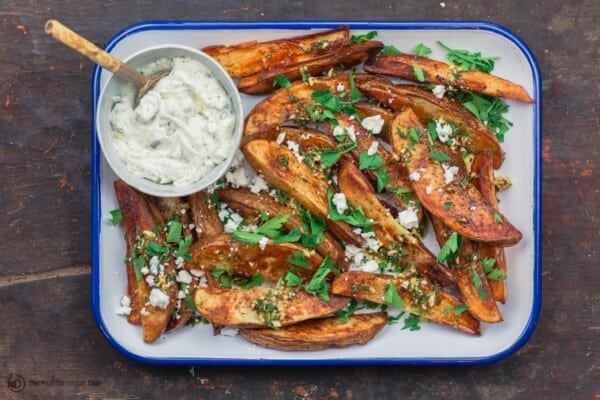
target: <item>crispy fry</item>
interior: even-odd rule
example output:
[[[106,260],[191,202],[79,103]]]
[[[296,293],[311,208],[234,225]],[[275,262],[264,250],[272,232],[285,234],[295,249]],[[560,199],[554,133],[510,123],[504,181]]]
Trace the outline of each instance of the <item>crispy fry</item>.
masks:
[[[287,351],[316,351],[331,348],[343,348],[358,344],[363,345],[375,337],[387,324],[387,314],[382,312],[352,315],[343,323],[338,318],[332,317],[306,321],[280,329],[240,329],[240,335],[251,342],[264,347]]]
[[[435,257],[416,236],[412,234],[390,215],[388,210],[381,204],[375,195],[373,189],[362,173],[351,163],[344,163],[340,168],[338,178],[339,186],[349,202],[355,207],[361,206],[366,216],[377,223],[372,227],[383,247],[393,250],[395,246],[400,245],[404,256],[403,262],[409,265],[415,265],[422,274],[443,285],[448,285],[452,283],[452,276],[448,269],[436,262]]]
[[[272,68],[294,65],[311,60],[336,51],[347,43],[349,39],[349,30],[347,26],[295,37],[264,42],[251,41],[231,46],[215,45],[206,47],[201,50],[214,58],[220,63],[233,78],[238,78],[268,70]]]
[[[278,66],[241,78],[237,86],[239,91],[243,93],[255,95],[266,94],[272,92],[278,88],[274,84],[275,77],[279,76],[284,76],[290,81],[296,81],[302,78],[303,74],[311,76],[318,76],[325,72],[341,66],[345,69],[351,68],[365,61],[375,54],[383,48],[383,43],[378,41],[368,41],[358,44],[352,44],[339,48],[336,52],[313,58],[297,64]]]
[[[472,240],[489,243],[500,246],[508,246],[513,245],[521,239],[522,235],[508,220],[487,203],[477,189],[466,180],[465,172],[457,165],[436,161],[430,158],[430,147],[427,134],[417,117],[409,107],[403,112],[395,116],[393,123],[392,147],[395,153],[401,157],[409,172],[414,175],[413,188],[425,208],[432,214],[439,218],[451,229]],[[433,149],[436,153],[449,155],[441,146],[433,145]],[[411,138],[409,132],[411,128],[416,129],[419,135],[417,140]]]
[[[443,62],[424,57],[407,54],[394,54],[392,55],[380,55],[364,65],[364,70],[368,72],[394,76],[405,80],[417,81],[414,70],[415,66],[424,72],[424,82],[440,84],[492,96],[501,97],[533,104],[533,100],[522,86],[491,74],[475,70],[462,71],[453,66]]]
[[[224,232],[222,224],[217,213],[216,206],[213,204],[209,194],[205,191],[201,191],[190,195],[188,199],[192,218],[199,241],[209,240],[213,237],[221,234]]]
[[[480,323],[466,311],[456,315],[455,308],[461,302],[449,293],[442,290],[435,290],[433,286],[424,279],[412,278],[408,280],[398,277],[387,275],[364,272],[353,271],[343,273],[335,278],[332,284],[331,292],[338,295],[347,296],[380,304],[392,304],[385,300],[389,285],[393,286],[401,299],[405,310],[415,315],[419,315],[428,320],[455,328],[460,331],[474,335],[480,335]]]
[[[270,327],[275,328],[291,325],[303,321],[328,316],[346,306],[350,300],[345,297],[331,296],[329,302],[325,302],[305,292],[286,288],[275,288],[257,287],[249,289],[229,289],[202,287],[197,287],[194,299],[198,312],[214,324],[248,328]]]
[[[218,269],[229,271],[236,275],[251,277],[259,274],[267,281],[275,282],[286,275],[291,266],[286,260],[296,253],[304,254],[308,268],[296,268],[296,274],[300,277],[307,279],[313,274],[322,262],[322,256],[295,243],[283,243],[277,244],[270,241],[262,249],[257,245],[251,245],[233,240],[228,233],[212,238],[210,242],[199,242],[190,249],[194,266],[208,272]]]
[[[494,180],[494,171],[492,163],[491,156],[488,152],[483,152],[475,156],[471,167],[471,171],[474,176],[473,182],[475,186],[481,193],[484,198],[494,209],[498,210],[498,200],[497,202]],[[502,271],[503,276],[507,277],[507,264],[504,249],[500,247],[480,244],[479,249],[479,253],[482,258],[494,259],[495,263],[494,267]],[[498,301],[504,304],[507,297],[507,284],[505,279],[489,280],[489,284],[493,298]]]
[[[359,89],[373,97],[386,106],[397,112],[401,111],[406,107],[410,107],[420,119],[425,120],[432,118],[454,123],[458,131],[465,133],[453,135],[456,141],[472,153],[477,153],[488,150],[492,152],[494,159],[494,165],[497,169],[503,162],[504,153],[496,137],[487,127],[460,104],[445,98],[439,99],[429,91],[414,85],[394,85],[389,82],[373,81],[357,83]]]
[[[353,231],[352,227],[342,221],[334,221],[328,218],[329,208],[326,192],[328,185],[327,181],[319,176],[315,175],[307,165],[297,159],[293,152],[275,142],[270,142],[263,139],[251,140],[243,146],[243,151],[247,160],[254,169],[263,174],[266,180],[273,186],[285,191],[291,195],[314,214],[325,219],[328,227],[333,234],[341,240],[359,246],[363,244],[363,239]]]

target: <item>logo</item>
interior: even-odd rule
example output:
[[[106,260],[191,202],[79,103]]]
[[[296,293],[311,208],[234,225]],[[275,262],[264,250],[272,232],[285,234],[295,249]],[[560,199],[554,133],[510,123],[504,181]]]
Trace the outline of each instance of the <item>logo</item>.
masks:
[[[13,375],[12,371],[9,376],[7,378],[7,385],[10,391],[15,392],[15,393],[20,392],[25,388],[25,380],[22,375],[17,374],[13,376]]]

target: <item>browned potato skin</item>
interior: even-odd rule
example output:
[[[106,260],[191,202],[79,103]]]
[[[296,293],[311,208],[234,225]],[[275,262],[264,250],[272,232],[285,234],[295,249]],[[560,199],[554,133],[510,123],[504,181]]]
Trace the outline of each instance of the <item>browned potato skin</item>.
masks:
[[[276,288],[257,287],[249,289],[232,289],[200,287],[195,289],[194,299],[197,310],[203,317],[214,324],[245,328],[254,328],[269,327],[264,317],[253,308],[257,301],[271,295],[276,297],[276,305],[280,314],[278,321],[281,327],[291,325],[303,321],[328,316],[346,306],[350,299],[346,297],[330,296],[329,302],[325,302],[316,297],[305,292],[286,288]]]
[[[358,344],[363,345],[375,337],[387,325],[387,314],[382,312],[351,315],[346,322],[340,322],[338,318],[334,317],[310,320],[276,330],[272,329],[240,329],[240,335],[249,341],[263,347],[271,348],[286,351],[316,351],[331,348],[343,348]]]
[[[383,247],[392,249],[395,244],[401,243],[408,264],[414,264],[421,273],[444,286],[452,284],[453,278],[449,270],[437,262],[435,257],[416,236],[412,234],[391,216],[388,210],[378,200],[371,185],[353,163],[348,162],[341,165],[338,176],[338,181],[340,189],[345,195],[349,203],[355,207],[361,206],[366,216],[377,223],[372,227]]]
[[[328,184],[323,178],[315,175],[305,163],[299,161],[291,151],[275,142],[270,142],[263,139],[248,141],[242,148],[248,162],[257,171],[263,174],[266,181],[270,184],[288,193],[314,214],[324,218],[330,231],[340,240],[359,246],[363,244],[364,240],[354,232],[351,226],[339,221],[333,221],[328,218],[329,208],[326,191]]]
[[[480,335],[480,322],[466,311],[457,316],[454,313],[454,307],[460,304],[459,300],[448,292],[437,290],[435,303],[425,310],[418,305],[414,304],[412,294],[402,286],[405,279],[388,275],[365,272],[352,271],[343,273],[335,278],[331,287],[331,292],[338,295],[347,296],[380,304],[384,304],[385,293],[388,285],[392,284],[395,288],[405,306],[405,311],[418,315],[422,314],[425,319],[455,328],[463,332],[474,335]],[[421,287],[424,293],[429,293],[434,290],[432,285],[425,282]]]
[[[494,159],[494,167],[497,168],[503,163],[504,153],[496,137],[487,127],[460,104],[446,98],[439,99],[430,91],[415,85],[395,85],[390,82],[374,81],[357,83],[360,90],[375,98],[383,105],[398,112],[409,106],[422,121],[431,118],[441,118],[445,121],[454,123],[458,129],[467,133],[469,137],[464,140],[463,147],[475,154],[487,150],[492,152]]]
[[[395,153],[404,159],[409,172],[419,171],[421,179],[413,182],[413,188],[425,208],[432,214],[443,221],[449,228],[474,241],[484,242],[498,246],[512,246],[521,240],[522,234],[509,222],[507,218],[498,213],[504,222],[496,222],[494,216],[496,212],[482,196],[472,184],[463,185],[464,171],[460,171],[448,185],[445,184],[444,172],[441,163],[430,159],[426,133],[418,118],[411,109],[407,109],[396,115],[392,124],[394,132],[406,132],[412,127],[421,131],[420,139],[414,146],[413,151],[409,150],[409,139],[404,139],[398,134],[392,135],[392,146]],[[436,151],[445,152],[441,146],[435,146]],[[447,202],[453,203],[449,210],[444,206]],[[427,194],[427,186],[433,189],[431,193]]]
[[[337,88],[339,84],[344,85],[346,93],[350,94],[350,79],[348,74],[342,74],[330,78],[326,77],[320,78],[310,78],[310,85],[300,81],[292,83],[291,88],[280,89],[270,95],[256,105],[246,118],[245,122],[244,135],[248,136],[275,128],[290,122],[295,122],[300,121],[306,123],[311,123],[310,118],[305,108],[306,104],[313,104],[312,93],[316,91],[328,89],[337,94]],[[387,81],[374,75],[357,73],[353,75],[357,87],[362,83],[372,80],[376,80]]]
[[[471,314],[480,321],[488,323],[497,323],[503,321],[502,316],[491,293],[490,285],[482,266],[482,256],[479,252],[479,245],[463,237],[459,256],[455,261],[448,263],[456,280],[456,284],[461,297]],[[445,243],[453,232],[448,228],[436,217],[431,217],[432,223],[437,240],[441,248]],[[481,285],[478,289],[473,281],[472,276],[473,270],[478,275],[481,281]],[[468,257],[477,256],[469,262]],[[482,298],[480,294],[483,293],[486,298]]]
[[[424,73],[425,82],[440,84],[492,96],[505,98],[533,104],[533,100],[523,87],[507,80],[487,73],[476,70],[460,71],[455,67],[443,62],[424,57],[407,54],[394,54],[392,55],[380,55],[364,65],[364,70],[368,72],[389,75],[416,82],[414,67],[420,67]]]
[[[394,113],[387,109],[371,103],[365,102],[360,102],[353,105],[357,111],[360,118],[363,119],[371,116],[380,115],[384,121],[384,124],[381,132],[379,135],[385,142],[390,143],[390,137],[391,133],[390,124],[393,117]]]
[[[194,266],[208,272],[218,269],[223,269],[238,275],[249,277],[259,274],[267,281],[274,282],[286,275],[291,266],[286,262],[286,258],[292,257],[294,253],[303,253],[311,269],[297,268],[296,274],[305,279],[310,278],[318,268],[323,259],[319,254],[294,243],[283,243],[277,244],[270,241],[262,251],[258,245],[252,245],[233,240],[229,234],[224,234],[213,238],[208,242],[199,242],[193,245],[190,251]]]
[[[229,188],[219,190],[218,192],[220,199],[227,203],[229,207],[237,211],[245,218],[258,218],[263,210],[270,216],[277,215],[290,215],[290,218],[284,223],[284,227],[289,230],[297,228],[303,231],[303,222],[300,216],[296,215],[294,211],[290,208],[280,204],[267,195],[253,193],[249,190],[244,188],[236,189]],[[348,263],[344,255],[344,251],[340,244],[333,235],[326,231],[323,240],[319,246],[315,249],[323,258],[327,257],[336,262],[336,267],[342,271],[347,269]]]
[[[209,240],[215,236],[221,235],[224,231],[215,206],[210,199],[210,195],[205,191],[201,191],[190,195],[188,199],[191,214],[193,222],[197,230],[200,230],[197,235],[199,241]]]
[[[294,37],[263,42],[251,41],[230,46],[216,45],[206,47],[201,50],[217,60],[233,78],[239,78],[277,67],[289,66],[308,61],[336,51],[347,43],[349,39],[349,30],[347,26]],[[323,47],[323,43],[327,43],[327,47]]]
[[[408,189],[412,187],[405,167],[398,162],[398,157],[394,154],[386,150],[383,146],[379,146],[376,153],[381,157],[384,163],[383,168],[386,172],[388,180],[387,187],[392,188],[403,188]],[[374,141],[377,141],[376,137],[363,128],[361,124],[346,114],[338,113],[337,118],[340,126],[345,129],[350,126],[353,126],[356,137],[357,146],[357,150],[354,154],[357,162],[361,152],[367,152]],[[388,196],[393,196],[398,204],[402,205],[402,210],[406,209],[411,201],[421,222],[424,215],[423,210],[415,194],[412,192],[407,195],[409,203],[401,196],[388,192]],[[364,171],[369,178],[372,184],[376,185],[376,178],[374,174],[371,170]]]
[[[494,209],[498,210],[498,202],[496,196],[494,171],[491,156],[488,152],[483,152],[475,155],[471,168],[471,172],[474,177],[473,182],[474,186],[478,189],[484,198]],[[507,273],[507,264],[504,249],[500,247],[480,244],[479,249],[480,256],[486,258],[493,258],[496,260],[495,267],[503,272],[506,277]],[[506,302],[508,290],[506,280],[488,280],[492,295],[495,300],[504,304]]]
[[[313,58],[298,64],[279,66],[241,78],[237,85],[239,91],[246,94],[255,95],[260,95],[270,93],[277,89],[274,84],[275,77],[279,75],[285,76],[291,82],[296,81],[301,79],[303,73],[311,76],[317,76],[339,66],[349,69],[364,62],[378,52],[383,48],[383,43],[378,41],[368,41],[358,44],[350,44],[339,49],[335,53],[327,54],[323,56]]]
[[[133,266],[128,263],[128,292],[132,300],[132,313],[136,312],[130,322],[139,324],[137,314],[142,325],[143,340],[148,343],[156,341],[164,333],[175,307],[175,299],[178,286],[173,283],[168,285],[165,289],[171,300],[168,306],[164,309],[153,307],[149,305],[145,305],[148,301],[151,289],[144,279],[137,281],[133,270]],[[124,220],[128,245],[130,252],[138,235],[144,232],[151,232],[153,227],[163,222],[160,212],[156,206],[147,202],[143,195],[121,181],[115,181],[114,185],[117,198]],[[174,264],[170,261],[165,268],[165,274],[171,273]],[[143,307],[150,313],[144,316],[140,311]],[[129,245],[133,231],[133,242]],[[159,218],[158,222],[155,218]]]

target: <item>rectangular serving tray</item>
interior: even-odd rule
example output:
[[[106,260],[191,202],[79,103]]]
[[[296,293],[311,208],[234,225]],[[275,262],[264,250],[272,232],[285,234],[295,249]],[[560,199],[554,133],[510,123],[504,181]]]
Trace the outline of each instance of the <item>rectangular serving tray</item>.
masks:
[[[92,95],[92,307],[97,324],[110,343],[126,355],[136,360],[154,364],[322,365],[339,364],[473,364],[494,362],[510,355],[526,343],[536,325],[541,303],[541,169],[540,154],[541,132],[541,80],[539,68],[533,55],[524,42],[504,27],[486,22],[369,22],[347,21],[293,22],[183,22],[149,21],[131,26],[118,33],[107,44],[106,49],[122,59],[146,47],[159,44],[180,44],[200,48],[213,44],[232,44],[255,39],[261,41],[304,34],[310,31],[349,25],[354,35],[378,30],[377,39],[410,53],[418,43],[423,43],[432,48],[431,58],[445,60],[445,53],[435,42],[440,40],[450,47],[480,51],[485,55],[500,56],[493,73],[522,85],[535,99],[534,105],[510,102],[509,118],[514,124],[507,134],[503,147],[506,152],[506,159],[499,172],[510,177],[514,183],[510,189],[499,194],[501,211],[523,232],[523,241],[506,251],[508,264],[508,302],[500,307],[505,321],[498,324],[482,324],[482,336],[474,337],[434,324],[423,323],[419,331],[402,330],[402,324],[388,326],[367,345],[313,352],[285,352],[263,348],[252,344],[239,337],[213,336],[211,326],[186,327],[176,332],[164,335],[154,344],[143,343],[140,327],[129,324],[125,318],[116,314],[121,298],[126,291],[126,278],[123,260],[126,251],[122,228],[108,225],[109,212],[117,207],[112,184],[116,177],[102,156],[95,132],[95,111],[100,90],[110,74],[97,67],[93,71]],[[246,114],[261,98],[242,95]],[[436,253],[438,248],[430,232],[424,242]]]

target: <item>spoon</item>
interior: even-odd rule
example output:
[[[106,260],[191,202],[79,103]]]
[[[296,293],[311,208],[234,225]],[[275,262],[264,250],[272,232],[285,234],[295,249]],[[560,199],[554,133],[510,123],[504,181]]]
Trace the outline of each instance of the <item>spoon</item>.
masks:
[[[86,39],[71,30],[56,20],[51,19],[47,21],[44,28],[46,33],[55,39],[69,47],[92,61],[107,70],[122,78],[135,84],[138,89],[135,98],[134,106],[138,106],[140,100],[154,84],[171,72],[171,68],[159,71],[151,75],[146,76],[114,56],[104,51]]]

